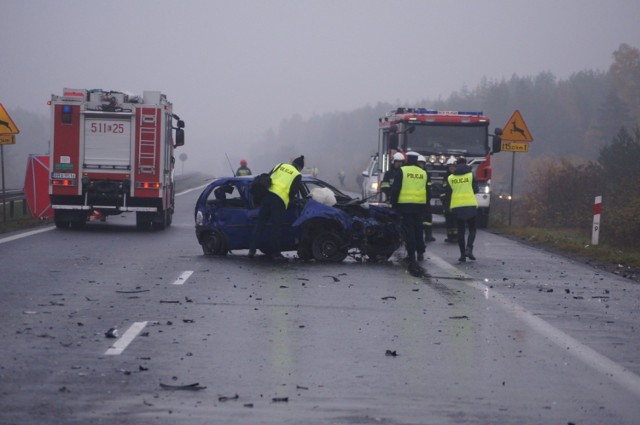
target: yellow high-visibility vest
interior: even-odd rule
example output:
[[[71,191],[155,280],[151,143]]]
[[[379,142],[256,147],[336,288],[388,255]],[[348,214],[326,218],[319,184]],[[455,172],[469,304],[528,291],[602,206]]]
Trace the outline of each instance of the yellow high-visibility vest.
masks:
[[[293,181],[300,173],[297,168],[290,164],[285,164],[283,163],[276,167],[276,168],[271,175],[271,184],[269,191],[275,194],[281,198],[285,204],[285,208],[287,208],[289,203],[289,191]]]
[[[403,174],[402,184],[398,199],[398,204],[426,204],[427,196],[426,185],[427,187],[427,174],[425,170],[416,165],[410,165],[406,166],[402,166],[401,170]]]
[[[473,191],[472,180],[473,182],[473,174],[470,172],[462,175],[453,174],[448,177],[448,181],[452,191],[452,195],[450,203],[450,210],[459,207],[471,206],[478,207],[477,200]]]

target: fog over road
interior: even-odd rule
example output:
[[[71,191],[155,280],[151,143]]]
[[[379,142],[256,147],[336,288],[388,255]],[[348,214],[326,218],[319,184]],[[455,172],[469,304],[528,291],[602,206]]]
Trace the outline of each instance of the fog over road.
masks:
[[[482,231],[477,234],[477,261],[457,265],[457,246],[444,243],[444,229],[437,228],[423,264],[430,277],[421,279],[410,276],[396,259],[388,264],[362,264],[349,261],[329,265],[292,261],[278,265],[259,258],[249,260],[241,250],[224,257],[205,257],[195,239],[192,211],[199,189],[178,196],[173,225],[165,231],[137,232],[133,214],[109,218],[106,223],[94,222],[79,230],[39,229],[27,238],[12,234],[0,236],[0,339],[0,424],[470,424],[635,424],[640,412],[639,316],[640,286],[615,275]],[[112,328],[117,329],[117,339],[104,335]]]

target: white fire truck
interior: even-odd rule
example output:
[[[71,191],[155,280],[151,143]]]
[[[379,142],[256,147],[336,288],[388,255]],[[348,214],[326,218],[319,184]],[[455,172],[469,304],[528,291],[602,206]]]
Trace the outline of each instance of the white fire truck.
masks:
[[[51,141],[49,193],[56,227],[82,226],[93,215],[109,216],[127,212],[136,212],[136,224],[139,229],[163,229],[171,224],[174,207],[174,148],[184,145],[184,123],[172,110],[172,105],[160,91],[144,91],[141,97],[114,91],[75,89],[64,89],[62,96],[52,95],[50,103],[52,118],[52,137]]]
[[[384,174],[389,168],[391,163],[390,159],[394,152],[416,151],[427,158],[427,169],[432,181],[432,193],[431,202],[432,212],[437,213],[443,211],[439,196],[443,189],[442,183],[447,171],[446,161],[452,156],[464,156],[473,169],[481,191],[476,196],[479,206],[477,223],[479,227],[487,227],[490,207],[490,191],[491,173],[490,154],[500,152],[500,136],[503,130],[496,128],[494,134],[489,134],[490,119],[481,112],[449,111],[441,111],[423,108],[398,108],[379,120],[379,136],[377,153],[372,159],[370,169],[364,173],[367,186],[363,191],[365,196],[372,192],[379,194],[377,199],[381,200],[380,183]],[[488,141],[491,136],[493,142]]]

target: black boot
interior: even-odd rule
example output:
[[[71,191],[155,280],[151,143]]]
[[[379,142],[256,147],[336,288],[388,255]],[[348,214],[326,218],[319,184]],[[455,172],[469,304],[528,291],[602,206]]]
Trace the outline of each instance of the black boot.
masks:
[[[473,254],[473,247],[472,245],[468,245],[466,249],[465,255],[471,260],[476,260],[475,256]]]
[[[470,231],[468,236],[467,245],[465,253],[466,257],[467,257],[471,260],[476,260],[475,256],[473,254],[473,247],[475,239],[476,233],[475,231]]]
[[[426,226],[424,227],[425,235],[424,239],[426,243],[435,241],[436,239],[433,237],[432,232],[432,226]]]

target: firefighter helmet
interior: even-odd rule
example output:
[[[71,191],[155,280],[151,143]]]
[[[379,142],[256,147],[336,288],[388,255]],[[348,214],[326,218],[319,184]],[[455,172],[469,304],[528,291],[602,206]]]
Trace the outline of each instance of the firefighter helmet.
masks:
[[[423,155],[419,155],[417,160],[418,162],[422,162],[426,163],[426,159]]]
[[[398,152],[395,152],[393,156],[393,161],[404,161],[405,159],[404,155],[402,153]]]
[[[240,162],[241,167],[242,166],[246,166],[247,165],[247,161],[244,159],[243,158]]]
[[[448,165],[455,165],[456,163],[456,158],[453,156],[451,156],[446,162],[445,164]]]

